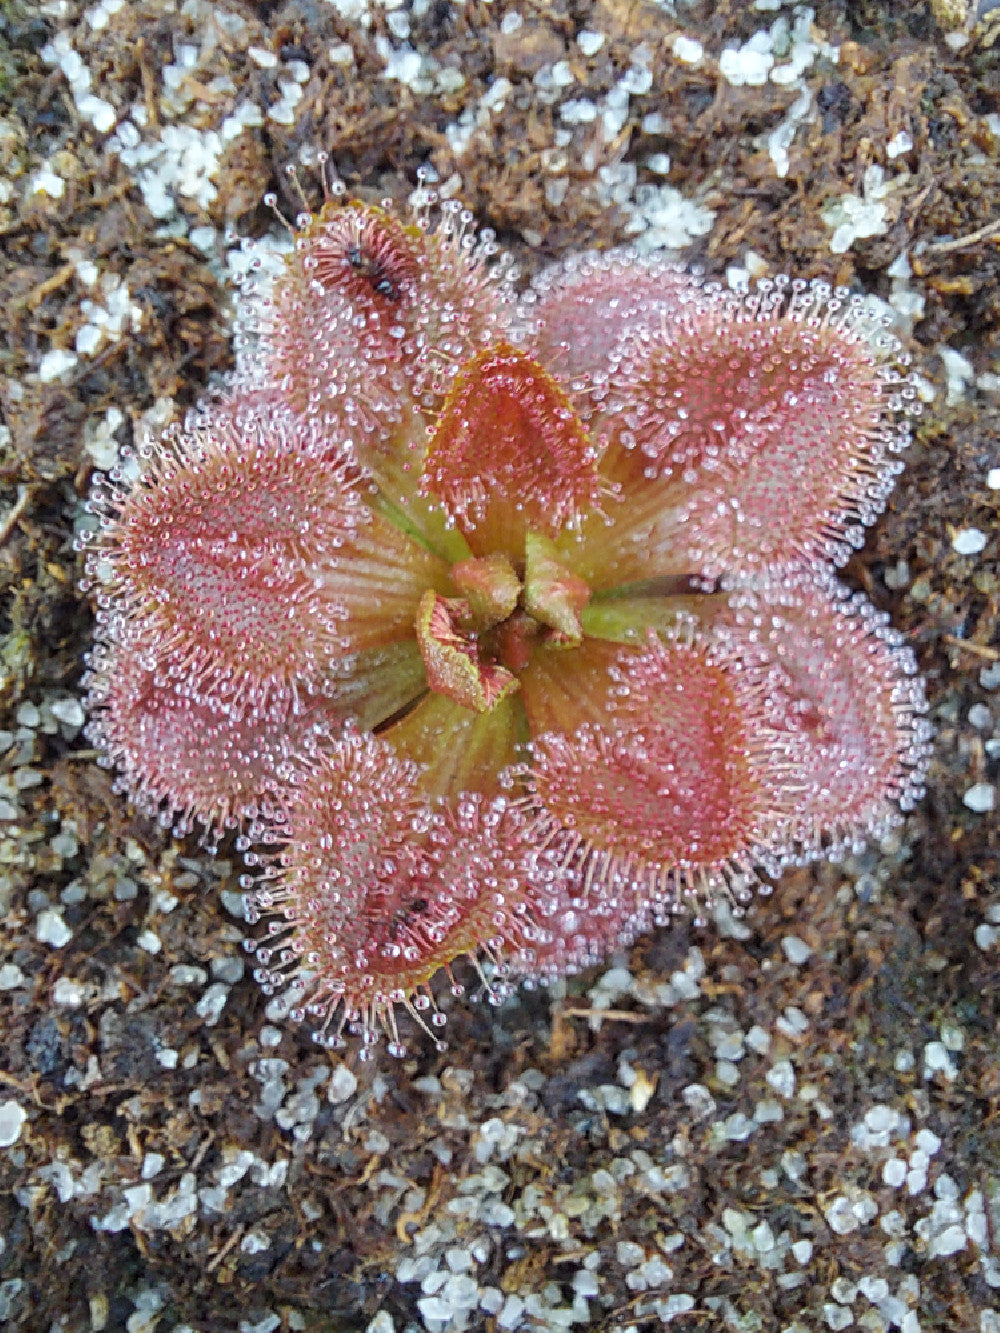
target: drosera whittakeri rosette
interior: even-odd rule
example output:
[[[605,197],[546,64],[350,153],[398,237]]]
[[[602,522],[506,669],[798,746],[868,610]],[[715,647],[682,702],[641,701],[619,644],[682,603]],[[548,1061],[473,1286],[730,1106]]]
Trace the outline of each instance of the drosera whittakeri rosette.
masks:
[[[409,215],[348,199],[335,188],[317,213],[300,216],[276,277],[245,282],[238,365],[230,381],[184,425],[144,448],[137,480],[112,477],[94,495],[101,526],[89,543],[88,578],[99,612],[90,672],[90,734],[140,809],[216,836],[235,829],[247,853],[250,914],[268,922],[257,940],[258,979],[326,1042],[405,1050],[404,1012],[438,1037],[443,1020],[432,979],[471,959],[494,1000],[518,979],[548,980],[579,969],[684,909],[698,912],[722,894],[741,904],[786,865],[840,853],[888,830],[919,797],[929,746],[923,689],[912,653],[865,598],[844,589],[834,576],[885,504],[916,407],[902,351],[862,299],[818,282],[775,280],[738,295],[664,260],[623,249],[572,256],[519,290],[513,267],[462,207],[419,189]]]

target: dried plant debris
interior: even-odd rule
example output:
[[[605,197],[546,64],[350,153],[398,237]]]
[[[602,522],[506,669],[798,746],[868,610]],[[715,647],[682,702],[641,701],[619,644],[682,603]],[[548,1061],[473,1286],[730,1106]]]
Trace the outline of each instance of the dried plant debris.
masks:
[[[633,1328],[1000,1330],[999,1012],[1000,856],[998,852],[1000,388],[998,69],[988,14],[911,0],[506,2],[327,0],[256,6],[206,0],[24,4],[0,5],[0,300],[0,550],[5,592],[0,640],[0,1022],[0,1323],[15,1330],[285,1331]],[[93,628],[78,550],[91,480],[192,406],[234,366],[232,290],[250,262],[289,244],[264,195],[292,219],[321,205],[320,149],[359,199],[404,207],[422,167],[443,197],[462,197],[530,275],[572,251],[630,243],[696,265],[735,287],[785,271],[847,287],[887,314],[910,353],[924,410],[889,507],[843,575],[891,618],[920,660],[936,732],[925,801],[877,846],[842,863],[794,869],[743,919],[723,912],[703,930],[681,922],[562,986],[519,991],[499,1009],[442,995],[449,1049],[366,1063],[318,1049],[261,998],[248,973],[238,849],[211,857],[128,807],[84,739],[81,679]]]

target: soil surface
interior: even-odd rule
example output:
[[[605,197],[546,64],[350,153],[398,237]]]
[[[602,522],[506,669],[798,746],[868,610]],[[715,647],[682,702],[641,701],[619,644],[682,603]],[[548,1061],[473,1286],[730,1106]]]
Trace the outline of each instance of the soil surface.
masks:
[[[0,1327],[44,1333],[268,1333],[283,1330],[603,1329],[1000,1331],[1000,873],[995,803],[1000,753],[1000,283],[1000,46],[972,3],[740,0],[656,5],[639,0],[349,0],[0,2],[0,285],[3,429],[0,433],[0,759]],[[135,815],[83,737],[80,681],[93,624],[75,545],[93,470],[194,401],[231,366],[235,238],[281,230],[263,195],[290,217],[323,197],[315,152],[325,150],[352,192],[405,202],[423,165],[496,233],[527,273],[573,249],[684,240],[683,258],[723,278],[730,267],[828,280],[889,302],[922,384],[924,410],[891,504],[844,576],[890,614],[921,660],[937,735],[927,797],[893,839],[849,861],[791,873],[742,920],[664,931],[555,992],[523,992],[499,1009],[445,994],[447,1052],[416,1040],[404,1061],[323,1053],[298,1029],[271,1020],[244,958],[236,854],[209,855]]]

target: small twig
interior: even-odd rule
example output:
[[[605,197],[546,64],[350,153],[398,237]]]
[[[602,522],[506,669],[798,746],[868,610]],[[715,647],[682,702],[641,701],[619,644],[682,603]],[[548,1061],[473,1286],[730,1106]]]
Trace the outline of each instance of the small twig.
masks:
[[[660,1299],[670,1294],[668,1289],[659,1289],[653,1288],[637,1295],[623,1305],[616,1308],[610,1312],[610,1318],[614,1319],[627,1314],[649,1300]],[[693,1307],[686,1311],[678,1311],[674,1318],[690,1315],[699,1318],[710,1315],[710,1311],[704,1307]],[[628,1325],[618,1325],[623,1329]],[[647,1318],[644,1314],[641,1318]]]
[[[980,1191],[983,1197],[983,1208],[986,1221],[987,1243],[990,1252],[995,1255],[999,1253],[997,1238],[994,1227],[992,1210],[993,1200],[990,1193],[988,1179],[985,1173],[981,1172],[978,1176]]]
[[[970,247],[982,241],[991,239],[1000,236],[1000,218],[981,227],[967,236],[934,242],[925,243],[924,251],[942,254]]]
[[[218,1267],[233,1248],[242,1238],[247,1228],[244,1224],[239,1224],[236,1229],[229,1237],[212,1259],[209,1260],[206,1266],[206,1271],[211,1272]]]
[[[76,265],[72,263],[66,263],[52,275],[32,290],[26,298],[26,304],[29,310],[36,310],[49,295],[63,286],[72,279],[76,272]]]
[[[561,1014],[567,1017],[599,1018],[634,1023],[644,1023],[649,1021],[649,1015],[632,1011],[626,1011],[611,1009],[603,1009],[570,1007],[562,1009]]]
[[[0,546],[4,543],[27,508],[32,498],[32,488],[22,483],[18,488],[18,499],[0,524]]]
[[[0,1070],[0,1082],[13,1088],[22,1094],[32,1098],[36,1106],[42,1109],[55,1111],[58,1115],[61,1110],[59,1103],[50,1103],[43,1100],[34,1084],[24,1082],[9,1074],[4,1071]]]
[[[964,649],[974,654],[992,661],[1000,660],[1000,651],[981,644],[948,635],[944,635],[944,642],[952,646]]]

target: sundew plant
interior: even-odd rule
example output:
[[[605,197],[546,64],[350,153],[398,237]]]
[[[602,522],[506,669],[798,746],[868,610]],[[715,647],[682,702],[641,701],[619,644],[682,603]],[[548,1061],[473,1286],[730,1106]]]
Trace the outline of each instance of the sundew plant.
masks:
[[[384,1034],[394,1055],[404,1053],[403,1012],[431,1032],[444,1025],[431,980],[470,958],[494,1002],[515,982],[559,978],[720,895],[742,905],[786,866],[839,855],[892,828],[920,795],[928,748],[924,693],[912,654],[879,611],[835,577],[882,508],[900,468],[916,397],[899,347],[860,298],[822,283],[778,278],[737,294],[669,262],[623,249],[573,255],[524,285],[467,211],[420,188],[409,216],[348,199],[335,187],[320,212],[296,219],[293,247],[275,277],[245,282],[237,369],[223,389],[94,492],[101,527],[89,541],[87,584],[98,603],[98,636],[89,666],[90,735],[136,805],[184,834],[198,823],[210,842],[233,829],[246,856],[258,980],[329,1046],[357,1037],[364,1055]]]

